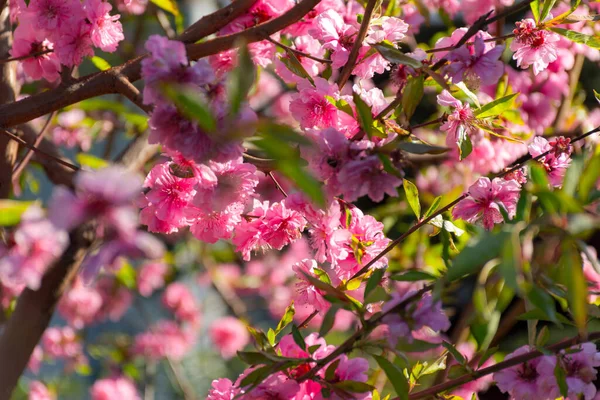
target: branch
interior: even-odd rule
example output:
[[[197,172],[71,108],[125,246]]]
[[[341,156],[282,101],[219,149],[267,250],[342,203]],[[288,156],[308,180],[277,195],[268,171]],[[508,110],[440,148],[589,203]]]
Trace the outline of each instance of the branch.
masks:
[[[368,30],[375,6],[379,0],[369,0],[368,4],[367,4],[360,28],[350,53],[348,59],[341,72],[337,82],[341,91],[351,75],[358,57],[359,53]]]
[[[38,117],[87,99],[101,95],[119,93],[118,86],[118,77],[122,75],[131,82],[135,82],[141,78],[141,60],[148,55],[143,55],[108,70],[89,75],[65,86],[61,86],[26,98],[11,104],[0,106],[0,126],[9,127],[29,121]],[[238,40],[244,40],[247,44],[262,40],[296,22],[305,16],[321,0],[304,0],[279,17],[243,31],[234,34],[223,36],[202,43],[187,45],[188,59],[195,60],[233,48]],[[196,32],[208,32],[208,26],[202,30],[200,26],[190,33],[182,35],[186,42],[201,39],[195,36]],[[209,16],[210,30],[224,26],[229,20],[221,20],[217,23],[211,19],[221,11],[217,11]]]
[[[486,368],[481,369],[440,384],[419,392],[409,395],[409,399],[414,400],[428,398],[433,396],[438,393],[455,388],[464,384],[475,380],[483,376],[509,368],[545,355],[540,351],[535,350],[506,360]],[[548,350],[557,353],[561,350],[567,349],[575,345],[600,339],[600,332],[590,333],[587,338],[575,337],[564,340],[548,347]],[[393,400],[400,400],[399,396]]]

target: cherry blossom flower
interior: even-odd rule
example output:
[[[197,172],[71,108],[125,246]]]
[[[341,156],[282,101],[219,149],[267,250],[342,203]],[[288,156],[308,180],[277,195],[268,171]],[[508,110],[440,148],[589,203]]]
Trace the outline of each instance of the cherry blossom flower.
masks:
[[[14,233],[11,242],[7,247],[0,242],[0,276],[3,282],[9,286],[24,285],[36,291],[40,286],[42,277],[53,261],[57,260],[66,248],[69,242],[68,233],[57,227],[49,220],[43,216],[43,211],[37,206],[33,205],[29,207],[23,215],[20,225]]]
[[[75,20],[70,23],[66,24],[64,29],[61,29],[61,33],[56,42],[55,47],[55,52],[62,65],[69,67],[79,66],[85,57],[94,56],[93,46],[92,48],[93,43],[91,37],[91,26]]]
[[[199,323],[200,311],[192,294],[185,284],[175,282],[168,286],[162,296],[162,301],[166,308],[173,312],[178,319],[182,321],[188,322],[195,326]]]
[[[486,46],[481,36],[476,36],[474,40],[474,47],[464,45],[457,49],[449,53],[446,57],[451,63],[446,69],[446,71],[454,83],[465,81],[468,87],[477,89],[481,85],[490,85],[498,82],[504,71],[504,63],[499,59],[504,49],[504,46],[496,46],[490,50],[486,51]]]
[[[551,152],[537,160],[547,171],[550,184],[555,187],[561,187],[567,169],[571,161],[570,154],[571,156],[572,147],[568,138],[560,137],[549,141],[537,135],[529,146],[529,152],[532,157],[537,157],[546,152]]]
[[[81,279],[76,279],[73,285],[62,297],[58,305],[58,312],[70,325],[76,329],[81,329],[85,326],[93,322],[97,319],[97,315],[103,304],[103,297],[95,288],[84,285]]]
[[[474,223],[481,220],[485,229],[491,230],[495,224],[504,222],[504,218],[500,210],[500,206],[505,210],[510,220],[515,216],[517,203],[519,198],[521,187],[515,180],[504,180],[500,178],[495,178],[492,180],[486,177],[481,177],[468,190],[469,197],[460,201],[452,211],[453,218],[457,219],[459,218],[471,223]]]
[[[168,273],[169,267],[165,264],[161,262],[152,262],[146,264],[141,267],[137,275],[137,288],[141,295],[148,298],[155,290],[165,286],[165,277]]]
[[[220,378],[212,381],[210,389],[206,400],[231,400],[239,393],[239,389],[237,389],[229,379],[225,378]]]
[[[437,96],[437,102],[442,106],[454,108],[444,124],[439,128],[447,132],[446,140],[446,144],[448,147],[455,148],[466,138],[469,133],[474,133],[478,128],[474,125],[475,117],[468,103],[463,104],[461,101],[453,97],[447,90],[443,90],[441,94]]]
[[[53,50],[55,45],[47,39],[39,40],[35,31],[29,27],[27,23],[22,23],[14,30],[14,41],[10,53],[12,57],[21,57],[40,52],[49,51],[49,53],[36,55],[22,60],[23,69],[28,76],[35,80],[41,79],[42,77],[51,82],[55,81],[59,78],[60,62]]]
[[[349,53],[353,46],[357,32],[357,27],[345,23],[341,15],[334,10],[326,10],[316,18],[314,28],[309,30],[309,34],[322,42],[324,48],[332,51],[331,59],[333,68],[339,68],[343,66],[348,59]]]
[[[138,395],[137,390],[133,382],[128,378],[121,376],[118,377],[103,379],[96,381],[90,390],[91,400],[112,400],[116,399],[127,400],[141,400],[141,397]]]
[[[69,19],[72,17],[75,11],[81,8],[79,1],[71,0],[31,0],[27,8],[27,12],[33,15],[33,20],[37,22],[37,28],[48,31],[56,31],[68,24]]]
[[[166,357],[176,360],[180,360],[188,353],[195,343],[195,332],[188,328],[182,328],[175,321],[161,320],[150,329],[150,331],[139,334],[135,337],[132,352],[149,358],[153,360],[159,360]]]
[[[29,388],[28,399],[31,400],[55,400],[56,396],[40,381],[33,381],[29,384]]]
[[[497,372],[493,376],[494,380],[501,391],[507,393],[516,400],[522,400],[534,398],[544,393],[540,385],[540,374],[538,370],[538,366],[542,360],[541,358],[535,358],[531,360],[513,367],[507,368]],[[505,357],[505,360],[527,353],[532,350],[526,345],[519,348]],[[550,398],[548,395],[546,398]]]
[[[223,357],[227,359],[234,357],[238,351],[241,351],[250,341],[250,336],[245,324],[235,317],[224,317],[212,322],[209,332],[211,339],[220,352]]]
[[[313,276],[318,279],[313,270],[318,267],[318,266],[315,260],[305,259],[298,263],[294,264],[292,268],[296,274],[298,281],[295,286],[295,293],[294,297],[296,306],[300,306],[309,307],[322,313],[324,313],[328,310],[330,305],[324,298],[323,293],[312,284],[308,280],[305,275]]]
[[[513,31],[515,38],[511,44],[510,49],[515,52],[513,57],[517,62],[517,66],[525,69],[532,65],[535,76],[547,68],[550,63],[554,62],[557,58],[556,42],[560,41],[560,36],[553,32],[537,28],[534,20],[529,18],[515,23],[517,28]]]
[[[110,16],[109,13],[112,7],[109,3],[102,0],[85,0],[84,7],[86,14],[87,21],[91,22],[91,29],[90,33],[92,42],[95,46],[106,52],[112,52],[116,51],[119,42],[124,40],[122,25],[118,21],[120,17],[119,15]]]

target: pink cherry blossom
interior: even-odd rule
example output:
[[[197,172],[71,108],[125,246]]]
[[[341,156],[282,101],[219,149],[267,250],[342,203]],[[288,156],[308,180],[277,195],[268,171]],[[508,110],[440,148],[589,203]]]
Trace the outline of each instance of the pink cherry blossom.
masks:
[[[77,329],[81,329],[85,326],[92,323],[97,319],[97,315],[102,306],[103,302],[102,296],[95,288],[84,285],[81,279],[77,279],[72,286],[62,297],[58,305],[58,310],[61,316],[72,326]]]
[[[95,46],[106,52],[112,52],[116,51],[119,42],[124,39],[122,25],[119,21],[120,15],[111,16],[109,13],[112,7],[109,3],[102,0],[85,0],[84,5],[87,20],[91,23],[91,29],[90,33],[92,42]]]
[[[206,400],[232,400],[239,393],[239,389],[237,389],[229,379],[225,378],[220,378],[212,381],[211,386]]]
[[[469,189],[467,198],[462,200],[456,205],[452,211],[453,218],[459,218],[471,223],[481,220],[485,229],[491,230],[495,224],[504,222],[504,219],[499,207],[502,207],[511,219],[515,216],[517,203],[519,198],[521,187],[516,181],[512,180],[507,181],[496,177],[492,180],[486,177],[478,179]]]
[[[535,21],[529,18],[515,23],[516,28],[513,32],[516,36],[509,48],[516,53],[512,56],[517,62],[517,66],[525,69],[532,65],[535,76],[548,67],[548,65],[557,59],[557,51],[555,43],[560,40],[559,35],[553,32],[536,27]]]
[[[73,15],[74,11],[81,7],[79,1],[71,0],[31,0],[27,9],[27,12],[32,14],[34,18],[33,20],[37,22],[37,28],[40,29],[50,31],[56,31],[66,25],[69,20]]]
[[[494,373],[493,377],[499,389],[503,392],[507,393],[516,400],[522,400],[534,398],[544,393],[540,386],[540,375],[538,368],[542,358],[536,358],[529,361]],[[519,348],[505,357],[505,360],[527,353],[532,350],[526,345]]]
[[[197,326],[200,321],[200,311],[198,306],[192,293],[184,284],[176,282],[168,285],[162,297],[162,301],[166,308],[173,312],[179,320],[191,323],[193,326]]]
[[[447,90],[443,90],[441,94],[436,97],[439,105],[454,108],[444,124],[439,128],[447,132],[446,141],[446,145],[452,148],[456,148],[458,144],[462,142],[469,133],[474,133],[477,129],[474,125],[475,116],[468,103],[463,104],[461,101],[453,97]]]
[[[504,46],[496,46],[492,49],[487,51],[482,36],[476,36],[474,40],[474,46],[472,47],[465,45],[449,53],[446,57],[451,63],[446,69],[454,84],[465,80],[469,87],[479,88],[479,85],[490,85],[498,82],[504,71],[504,63],[499,59],[504,49]]]
[[[72,21],[72,23],[66,24],[65,28],[61,30],[61,35],[59,36],[55,45],[55,52],[62,64],[68,67],[79,66],[85,57],[93,56],[94,52],[92,46],[93,43],[90,35],[91,31],[91,26],[87,24],[76,21]]]
[[[80,338],[78,338],[75,331],[71,327],[66,326],[62,327],[51,327],[46,330],[41,340],[44,354],[51,358],[62,359],[73,361],[77,361],[84,357],[83,352],[83,347]]]
[[[532,157],[537,157],[544,153],[548,152],[550,153],[542,157],[537,160],[547,171],[550,184],[555,187],[561,187],[566,171],[570,164],[571,160],[570,156],[572,149],[569,138],[560,137],[549,141],[538,135],[529,146],[529,152]]]
[[[27,368],[32,372],[35,374],[38,374],[43,360],[44,355],[43,352],[42,348],[39,344],[34,347],[34,348],[28,363]]]
[[[295,286],[295,293],[294,297],[296,306],[310,307],[320,312],[325,313],[329,307],[329,303],[324,298],[323,293],[312,284],[309,281],[304,274],[320,279],[315,275],[314,270],[318,266],[315,260],[306,259],[293,265],[293,269],[297,276],[298,280]]]
[[[316,18],[314,28],[309,30],[309,34],[315,38],[323,42],[323,48],[333,51],[331,58],[333,62],[332,68],[340,68],[346,63],[351,49],[354,43],[357,32],[356,27],[345,23],[341,15],[334,10],[326,10]]]
[[[120,11],[125,12],[136,15],[142,15],[146,9],[149,0],[119,0],[117,3]]]
[[[195,343],[195,331],[188,328],[183,328],[173,321],[161,320],[150,329],[150,331],[139,334],[135,337],[132,352],[135,354],[142,355],[153,360],[159,360],[166,357],[176,360],[180,360],[188,353]]]
[[[82,150],[87,151],[91,148],[92,138],[90,131],[84,124],[84,120],[86,116],[85,111],[75,108],[61,113],[57,117],[58,124],[52,131],[52,141],[57,145],[72,148],[79,146]]]
[[[141,397],[138,395],[137,390],[133,382],[128,378],[121,376],[118,377],[103,379],[96,381],[90,390],[91,400],[112,400],[116,399],[127,400],[141,400]]]
[[[46,39],[39,40],[35,31],[29,27],[26,23],[22,23],[14,30],[14,41],[10,53],[12,57],[20,57],[45,51],[51,51],[51,53],[42,54],[22,60],[23,69],[28,76],[35,80],[41,79],[42,77],[51,82],[55,81],[59,78],[60,64],[59,60],[54,52],[52,52],[54,48],[54,44]]]
[[[234,357],[238,351],[241,351],[250,341],[250,336],[245,324],[235,317],[224,317],[212,322],[209,332],[211,339],[220,352],[223,357],[227,359]]]
[[[102,306],[98,313],[98,317],[101,321],[107,319],[114,322],[119,321],[125,314],[130,307],[133,301],[133,297],[132,293],[129,289],[118,282],[114,277],[109,276],[105,276],[100,278],[96,284],[98,291],[102,297]]]
[[[56,396],[40,381],[32,381],[29,385],[28,400],[55,400]]]
[[[23,215],[21,223],[13,235],[11,242],[6,246],[0,242],[0,277],[4,283],[10,286],[25,285],[31,289],[36,290],[40,287],[43,275],[53,262],[59,258],[68,245],[69,240],[67,232],[58,228],[50,221],[43,216],[43,212],[38,206],[34,205],[29,207]]]
[[[144,265],[139,269],[137,276],[137,288],[141,295],[148,298],[155,290],[165,286],[165,277],[168,273],[169,267],[165,264],[161,262],[152,262]]]

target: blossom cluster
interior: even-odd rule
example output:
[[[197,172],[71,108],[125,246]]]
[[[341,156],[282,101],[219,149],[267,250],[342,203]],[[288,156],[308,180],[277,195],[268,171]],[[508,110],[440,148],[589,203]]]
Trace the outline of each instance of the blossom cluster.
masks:
[[[20,57],[31,56],[23,61],[23,68],[29,77],[36,80],[42,78],[52,82],[58,79],[62,68],[72,68],[80,65],[84,58],[94,56],[94,47],[107,52],[114,52],[124,38],[122,25],[119,21],[120,15],[110,15],[112,7],[108,2],[101,0],[87,0],[83,3],[79,0],[32,0],[26,5],[24,1],[17,1],[11,15],[14,20],[19,20],[14,35],[14,44],[11,51],[11,57]]]

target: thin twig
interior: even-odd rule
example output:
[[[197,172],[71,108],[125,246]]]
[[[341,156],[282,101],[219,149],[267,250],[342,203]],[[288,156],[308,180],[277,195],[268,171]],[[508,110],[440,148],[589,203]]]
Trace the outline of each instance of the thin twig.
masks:
[[[17,183],[21,174],[33,156],[34,151],[29,148],[21,161],[14,169],[12,175],[11,181],[13,182],[14,187]],[[52,112],[47,119],[44,125],[37,136],[33,144],[33,147],[37,148],[40,144],[44,137],[45,133],[46,133],[55,114],[55,112]]]
[[[288,197],[287,193],[285,191],[275,177],[273,173],[273,171],[269,171],[268,175],[272,180],[276,186],[279,191],[285,196],[283,197]]]
[[[349,55],[348,59],[341,72],[337,82],[340,90],[342,89],[348,80],[352,73],[364,40],[367,34],[368,30],[375,6],[379,0],[369,0],[364,13],[362,22],[354,43]]]
[[[53,49],[47,49],[41,51],[35,52],[30,54],[17,57],[14,57],[6,59],[0,59],[0,64],[8,63],[9,62],[25,60],[26,59],[36,57],[53,52]]]
[[[398,238],[394,240],[382,251],[351,277],[350,280],[354,279],[366,273],[370,268],[374,264],[382,258],[407,237],[424,225],[428,223],[436,217],[451,209],[455,205],[462,200],[468,197],[468,193],[465,193],[460,196],[445,206],[435,212],[428,217],[421,220]],[[494,176],[493,178],[501,178],[523,167],[526,162],[533,160],[538,160],[544,157],[555,150],[551,149],[532,158],[529,154],[523,160],[512,167]],[[595,133],[600,131],[600,126],[584,134],[579,136],[571,141],[571,144],[581,140]]]
[[[333,63],[331,62],[333,61],[313,56],[309,54],[296,49],[279,42],[269,37],[266,40],[285,50],[291,51],[292,52],[302,57],[308,58],[318,62],[329,64]]]
[[[505,360],[489,367],[474,371],[470,373],[434,386],[419,392],[409,395],[409,400],[425,399],[433,396],[439,393],[452,389],[490,374],[496,372],[533,360],[544,355],[541,351],[535,350]],[[555,353],[584,342],[594,341],[600,339],[600,332],[595,332],[588,335],[587,338],[575,337],[564,340],[548,347],[547,349]],[[393,400],[400,400],[399,396]]]
[[[48,158],[53,160],[62,165],[77,171],[81,169],[79,166],[73,164],[56,157],[37,148],[16,135],[4,129],[0,128],[0,133],[4,134],[13,140],[35,152]]]

